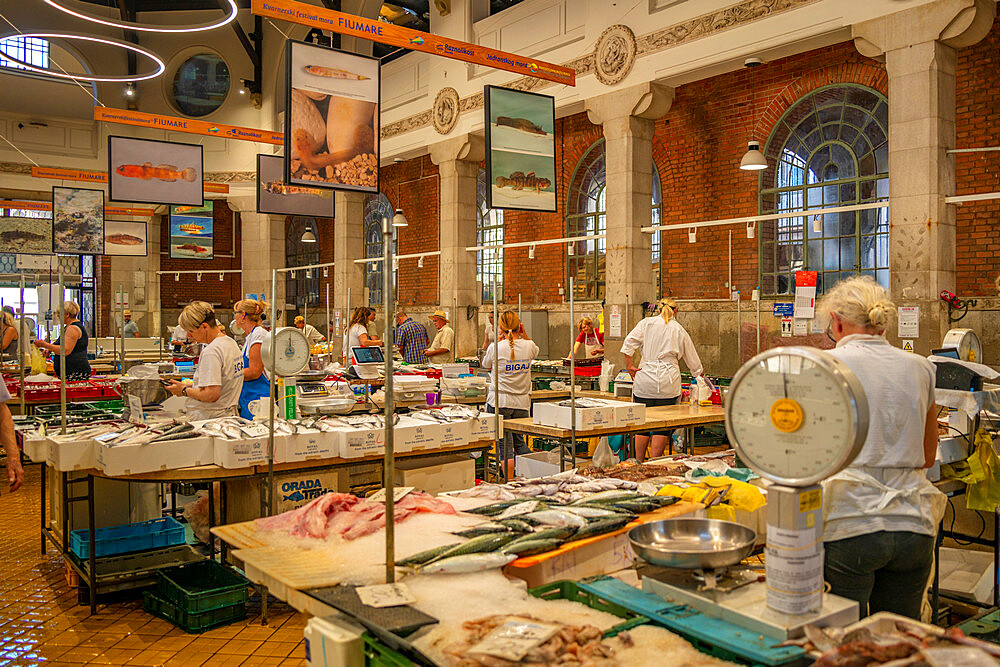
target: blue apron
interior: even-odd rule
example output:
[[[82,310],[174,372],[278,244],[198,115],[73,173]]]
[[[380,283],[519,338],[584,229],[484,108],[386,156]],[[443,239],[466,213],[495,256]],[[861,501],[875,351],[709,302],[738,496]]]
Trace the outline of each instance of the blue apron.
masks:
[[[249,407],[250,402],[257,399],[270,396],[270,384],[264,372],[255,380],[244,380],[239,400],[239,412],[240,416],[246,419],[252,419],[253,416],[250,412]],[[243,355],[244,368],[249,368],[249,361],[247,351]]]

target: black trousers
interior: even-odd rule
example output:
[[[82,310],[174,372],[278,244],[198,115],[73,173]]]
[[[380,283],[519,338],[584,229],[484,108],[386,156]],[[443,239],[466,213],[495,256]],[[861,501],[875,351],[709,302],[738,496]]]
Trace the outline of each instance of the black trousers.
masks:
[[[503,458],[508,459],[513,458],[513,455],[520,455],[530,453],[530,449],[527,445],[523,434],[509,431],[505,431],[504,436],[504,446],[505,454]],[[529,410],[510,408],[500,408],[500,415],[506,419],[526,418],[530,416]],[[485,412],[490,413],[495,413],[494,406],[486,404],[485,408]]]

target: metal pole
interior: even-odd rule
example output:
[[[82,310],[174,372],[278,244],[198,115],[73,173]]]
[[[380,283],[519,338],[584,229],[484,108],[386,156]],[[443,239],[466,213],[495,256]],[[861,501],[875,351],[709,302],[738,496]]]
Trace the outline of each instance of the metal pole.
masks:
[[[352,287],[347,287],[347,295],[346,310],[344,317],[347,323],[349,323],[352,315],[351,310],[351,295]],[[342,341],[342,349],[341,356],[343,360],[343,365],[346,371],[348,367],[348,359],[349,351],[344,343]]]
[[[457,341],[460,340],[459,335],[457,330],[459,326],[459,319],[457,315],[457,297],[453,297],[453,304],[451,316],[452,320],[454,323],[454,330],[453,332],[454,336],[452,353],[453,359],[456,355],[457,347]]]
[[[274,472],[273,468],[274,456],[274,431],[276,392],[276,362],[277,352],[275,340],[275,335],[277,331],[276,313],[277,269],[272,269],[271,312],[271,370],[269,380],[269,393],[270,397],[269,406],[268,462],[267,483],[266,497],[267,501],[267,513],[269,517],[273,512]]]
[[[383,273],[383,295],[385,326],[384,349],[385,374],[384,385],[384,434],[385,446],[383,467],[385,496],[386,541],[385,545],[386,563],[386,583],[395,583],[394,530],[394,448],[393,415],[394,409],[392,376],[393,368],[392,342],[393,337],[393,318],[391,313],[393,309],[392,276],[392,236],[394,231],[389,218],[383,217],[384,256]]]
[[[61,425],[60,434],[66,434],[66,379],[67,371],[65,341],[64,282],[62,271],[60,270],[58,276],[59,309],[60,323],[60,407]],[[92,591],[96,579],[91,571],[92,583],[91,581]],[[22,385],[22,394],[24,390]]]
[[[20,389],[19,393],[21,412],[22,415],[26,414],[25,407],[25,399],[24,382],[25,374],[24,361],[25,353],[21,350],[27,350],[30,354],[30,344],[27,340],[26,335],[26,331],[24,307],[24,298],[25,280],[23,272],[20,277],[20,310],[18,351],[20,374]]]
[[[330,286],[328,282],[326,285],[326,318],[325,329],[327,332],[326,336],[328,345],[331,343],[334,334],[331,326],[330,295]]]
[[[494,425],[498,466],[501,470],[504,483],[508,482],[507,462],[507,454],[504,441],[500,431],[500,422],[498,381],[499,375],[498,371],[499,355],[499,326],[497,292],[497,278],[494,273],[493,280],[493,299],[494,333],[493,388]],[[488,462],[488,456],[483,460]]]
[[[124,365],[126,353],[125,345],[124,324],[125,296],[123,284],[119,284],[120,302],[120,321],[119,332],[121,336],[121,364],[119,368],[119,372],[124,375],[125,371]]]
[[[741,331],[742,328],[741,323],[741,301],[739,291],[736,292],[737,300],[736,298],[737,312],[737,338],[738,366],[742,366],[742,360]]]
[[[576,435],[575,392],[575,354],[572,353],[574,336],[573,337],[575,316],[574,308],[575,304],[574,291],[574,278],[570,276],[569,280],[570,312],[569,322],[570,332],[570,348],[571,352],[570,359],[570,392],[571,414],[571,461],[575,469]],[[565,471],[565,459],[563,455],[560,456],[560,471]]]
[[[760,294],[759,287],[757,291],[756,312],[756,353],[759,355],[760,351]]]
[[[630,332],[629,325],[629,296],[626,292],[625,298],[623,318],[623,328],[620,335],[624,336]],[[608,327],[607,316],[605,313],[605,322],[607,329]],[[606,329],[605,336],[609,333]]]
[[[521,295],[519,292],[518,297],[518,318],[522,320],[522,308]],[[495,330],[495,325],[494,328]]]

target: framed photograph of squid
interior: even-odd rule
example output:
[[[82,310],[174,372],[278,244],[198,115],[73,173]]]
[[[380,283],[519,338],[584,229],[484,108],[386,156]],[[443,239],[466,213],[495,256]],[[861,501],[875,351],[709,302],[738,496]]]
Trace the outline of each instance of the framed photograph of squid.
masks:
[[[106,255],[121,256],[147,256],[147,223],[115,220],[106,220],[104,231],[104,246]]]
[[[109,199],[113,201],[198,206],[203,205],[203,151],[201,145],[114,136],[109,136]]]
[[[105,196],[103,190],[55,186],[52,190],[52,252],[61,254],[100,255],[104,254],[105,220],[104,216]]]
[[[335,209],[334,194],[331,190],[284,183],[284,158],[280,155],[257,154],[257,212],[262,214],[293,215],[333,218]]]
[[[555,124],[554,97],[488,85],[484,89],[486,148],[487,204],[490,208],[553,212],[557,210],[556,195],[556,170],[554,128]]]
[[[342,189],[378,193],[379,143],[380,126],[379,119],[380,72],[378,59],[290,40],[286,42],[286,108],[284,128],[284,184],[320,188]]]

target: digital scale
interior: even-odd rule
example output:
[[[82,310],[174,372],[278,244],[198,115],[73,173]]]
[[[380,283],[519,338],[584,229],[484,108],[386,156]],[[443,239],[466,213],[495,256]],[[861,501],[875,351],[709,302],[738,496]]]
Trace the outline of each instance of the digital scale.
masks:
[[[359,378],[363,379],[374,380],[379,378],[379,370],[384,367],[385,361],[383,351],[381,347],[366,347],[359,346],[355,347],[351,347],[351,356],[354,369]]]
[[[297,381],[296,386],[296,405],[300,415],[344,414],[351,411],[357,403],[357,399],[353,395],[349,396],[332,393],[328,383],[321,381]]]
[[[707,567],[643,567],[643,590],[745,629],[781,641],[802,636],[805,624],[844,626],[859,620],[857,602],[823,592],[823,532],[822,489],[818,483],[845,468],[860,452],[868,433],[868,404],[862,385],[845,363],[818,349],[786,346],[761,353],[743,365],[731,383],[725,409],[727,433],[742,462],[772,484],[767,487],[767,531],[764,581],[757,572],[736,564],[750,552],[753,542],[738,532],[750,530],[736,523],[699,519],[705,525],[678,536],[660,553],[673,559],[698,554]],[[732,549],[733,557],[724,561],[712,558],[721,550]],[[651,536],[640,546],[655,550],[662,545]],[[643,557],[651,562],[664,563],[653,557]]]

